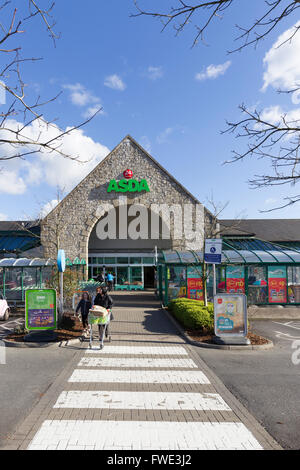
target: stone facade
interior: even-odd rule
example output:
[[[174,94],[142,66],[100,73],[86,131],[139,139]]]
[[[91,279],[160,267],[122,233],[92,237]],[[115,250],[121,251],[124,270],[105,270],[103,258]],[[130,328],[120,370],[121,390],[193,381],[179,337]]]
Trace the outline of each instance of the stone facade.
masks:
[[[205,208],[144,150],[128,135],[77,187],[66,196],[63,200],[43,221],[41,227],[41,238],[45,257],[56,258],[57,248],[65,249],[66,256],[72,259],[76,257],[87,259],[89,239],[91,233],[99,218],[102,206],[108,203],[116,206],[119,202],[120,193],[107,193],[108,184],[111,179],[122,180],[124,170],[128,168],[133,170],[135,179],[139,180],[146,179],[150,188],[150,192],[132,193],[127,194],[129,204],[145,204],[148,208],[152,204],[191,204],[197,208],[201,223],[201,230],[203,234],[204,216]],[[178,249],[186,249],[190,243],[185,239],[173,240],[172,247]],[[199,238],[196,245],[190,248],[201,249]],[[195,228],[195,216],[192,224]]]

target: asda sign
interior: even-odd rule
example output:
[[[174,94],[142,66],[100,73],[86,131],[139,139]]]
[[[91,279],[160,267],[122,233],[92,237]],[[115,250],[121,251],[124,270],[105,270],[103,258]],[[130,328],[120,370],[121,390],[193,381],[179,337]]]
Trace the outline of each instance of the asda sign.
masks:
[[[129,192],[140,192],[144,191],[146,192],[150,192],[150,190],[147,182],[144,178],[140,181],[132,179],[133,174],[132,170],[125,170],[123,174],[125,178],[118,181],[112,179],[109,183],[107,190],[108,193],[113,192],[120,192],[124,193]]]
[[[150,190],[147,181],[143,179],[143,180],[139,181],[133,179],[129,180],[123,179],[119,181],[113,180],[111,180],[108,186],[107,192],[109,193],[113,191],[118,192],[140,192],[144,191],[149,192]]]

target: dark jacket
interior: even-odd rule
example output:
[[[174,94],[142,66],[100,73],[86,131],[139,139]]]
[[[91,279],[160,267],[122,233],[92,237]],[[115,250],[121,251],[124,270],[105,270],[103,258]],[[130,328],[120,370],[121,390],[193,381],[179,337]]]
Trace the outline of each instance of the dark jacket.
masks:
[[[81,299],[76,309],[76,314],[79,310],[80,308],[81,312],[82,317],[83,316],[87,316],[92,306],[91,302],[87,300]]]
[[[98,305],[107,309],[111,309],[113,302],[112,298],[108,295],[106,293],[103,297],[101,294],[97,294],[94,300],[94,305]]]

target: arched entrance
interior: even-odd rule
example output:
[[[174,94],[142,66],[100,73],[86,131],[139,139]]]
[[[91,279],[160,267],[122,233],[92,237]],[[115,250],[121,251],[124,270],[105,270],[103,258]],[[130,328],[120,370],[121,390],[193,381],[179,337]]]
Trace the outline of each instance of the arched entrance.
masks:
[[[159,249],[170,249],[172,246],[172,239],[162,239],[162,233],[166,231],[162,218],[159,218],[159,227],[156,234],[151,229],[151,220],[152,214],[150,209],[141,206],[141,212],[137,215],[130,215],[130,205],[126,207],[127,214],[126,221],[122,212],[123,209],[118,206],[105,213],[96,223],[91,231],[88,243],[88,277],[94,279],[101,273],[107,274],[109,271],[114,275],[116,288],[122,290],[141,290],[145,288],[154,288],[156,280],[155,272],[156,270],[156,254]],[[144,230],[147,225],[148,230]]]

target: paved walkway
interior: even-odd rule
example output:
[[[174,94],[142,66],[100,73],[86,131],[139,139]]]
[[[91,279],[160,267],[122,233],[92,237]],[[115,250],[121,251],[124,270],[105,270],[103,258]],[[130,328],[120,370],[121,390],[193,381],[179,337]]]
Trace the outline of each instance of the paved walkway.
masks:
[[[26,419],[5,449],[27,449],[36,450],[65,449],[138,450],[142,449],[167,450],[216,449],[274,449],[278,447],[276,443],[219,381],[180,336],[165,312],[161,310],[153,294],[148,292],[141,294],[115,293],[114,320],[112,324],[112,343],[107,343],[101,352],[96,341],[92,350],[88,350],[88,343],[84,343],[79,347],[75,359],[62,373]]]

